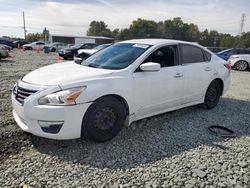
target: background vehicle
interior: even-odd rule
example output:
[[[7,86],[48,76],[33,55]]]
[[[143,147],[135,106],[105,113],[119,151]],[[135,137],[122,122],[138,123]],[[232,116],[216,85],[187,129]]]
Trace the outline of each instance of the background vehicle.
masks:
[[[67,46],[63,43],[59,42],[54,42],[54,43],[47,45],[44,46],[44,52],[46,53],[53,52],[57,52],[57,51],[62,49],[66,47]]]
[[[31,42],[33,43],[23,45],[23,49],[26,50],[34,50],[38,49],[41,50],[44,48],[45,44],[46,43],[42,42],[38,41],[39,42]]]
[[[23,40],[18,40],[13,42],[15,46],[15,48],[18,48],[18,46],[21,47],[23,47],[23,45],[28,44],[29,44],[29,43]]]
[[[10,40],[4,38],[0,38],[0,44],[3,44],[9,46],[13,48],[15,47],[15,44]]]
[[[222,51],[223,50],[225,49],[218,47],[205,47],[214,53],[217,53]]]
[[[229,58],[228,62],[231,66],[237,70],[241,71],[245,71],[249,69],[250,67],[250,54],[239,54],[237,55],[233,55]]]
[[[9,56],[8,51],[4,46],[0,45],[0,60],[8,57]]]
[[[9,51],[13,50],[14,49],[10,46],[3,44],[0,45],[6,48],[5,49]]]
[[[218,104],[220,97],[228,88],[230,81],[230,66],[223,60],[200,45],[182,41],[159,39],[140,39],[120,42],[97,52],[79,64],[70,61],[41,68],[29,73],[22,78],[13,89],[12,99],[13,107],[13,114],[16,121],[23,130],[39,136],[56,139],[69,139],[83,137],[100,142],[109,140],[116,136],[125,124],[129,124],[134,121],[158,114],[194,105],[200,104],[207,109],[213,108]]]
[[[249,49],[234,48],[230,49],[224,50],[216,54],[218,55],[218,56],[227,61],[230,57],[231,55],[242,54],[250,54],[250,50]]]
[[[63,57],[65,59],[73,59],[74,55],[78,53],[76,52],[81,49],[91,49],[97,46],[97,44],[93,43],[85,43],[83,44],[76,44],[72,46],[69,48],[65,48],[61,50],[58,51],[59,56]]]
[[[78,54],[74,56],[77,58],[79,58],[84,59],[88,57],[94,53],[103,49],[111,45],[112,44],[104,44],[97,46],[92,49],[82,49],[78,50]]]

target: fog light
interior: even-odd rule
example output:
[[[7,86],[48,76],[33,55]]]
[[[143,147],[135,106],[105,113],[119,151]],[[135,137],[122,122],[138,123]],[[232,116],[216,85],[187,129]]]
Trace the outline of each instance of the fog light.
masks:
[[[44,132],[49,133],[55,134],[59,132],[64,122],[65,121],[43,121],[39,120],[38,122],[41,128]]]

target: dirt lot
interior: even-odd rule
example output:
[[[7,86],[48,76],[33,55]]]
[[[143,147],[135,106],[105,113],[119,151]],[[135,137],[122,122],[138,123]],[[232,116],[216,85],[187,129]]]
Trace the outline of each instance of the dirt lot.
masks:
[[[80,139],[67,141],[57,141],[41,138],[23,133],[17,126],[11,115],[10,87],[21,77],[28,72],[42,66],[56,62],[56,54],[47,54],[30,51],[13,50],[12,57],[0,62],[0,155],[0,187],[14,187],[26,185],[33,187],[151,187],[240,187],[250,188],[250,182],[250,72],[242,72],[232,71],[232,83],[230,89],[222,99],[217,107],[209,111],[201,109],[195,106],[157,116],[136,122],[129,127],[124,128],[116,138],[106,143],[91,143]],[[214,124],[223,125],[235,131],[236,138],[227,139],[214,136],[208,132],[207,127]]]

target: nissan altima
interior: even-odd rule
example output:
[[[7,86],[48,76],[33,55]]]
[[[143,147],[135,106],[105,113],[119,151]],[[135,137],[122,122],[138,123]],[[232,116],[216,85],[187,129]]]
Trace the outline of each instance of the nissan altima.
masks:
[[[137,120],[174,110],[198,104],[207,109],[212,109],[219,103],[219,99],[228,89],[230,82],[230,72],[231,68],[229,64],[205,48],[197,44],[181,41],[162,39],[138,39],[119,42],[96,53],[79,63],[72,61],[45,66],[29,73],[19,80],[13,88],[12,95],[13,115],[18,125],[25,131],[38,136],[54,139],[72,139],[82,137],[99,142],[103,142],[111,139],[117,135],[124,125],[128,125]]]

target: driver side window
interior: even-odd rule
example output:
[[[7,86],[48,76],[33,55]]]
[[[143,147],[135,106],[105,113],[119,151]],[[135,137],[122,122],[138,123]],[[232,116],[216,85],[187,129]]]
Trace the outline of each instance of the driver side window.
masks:
[[[149,62],[153,62],[158,63],[161,65],[161,68],[173,66],[177,63],[176,62],[177,46],[165,46],[156,50],[150,55],[149,56],[143,63]]]

